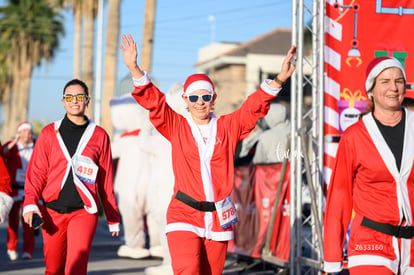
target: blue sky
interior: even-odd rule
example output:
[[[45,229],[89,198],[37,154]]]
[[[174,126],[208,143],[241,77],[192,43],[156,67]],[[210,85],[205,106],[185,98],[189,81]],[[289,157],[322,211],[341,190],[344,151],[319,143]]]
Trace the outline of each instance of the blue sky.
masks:
[[[166,92],[174,82],[184,82],[188,75],[195,72],[193,66],[197,61],[198,49],[213,42],[245,42],[276,28],[283,27],[291,27],[291,1],[281,0],[258,0],[254,1],[238,0],[214,0],[206,1],[170,0],[158,0],[157,5],[152,68],[152,77],[158,81],[161,89]],[[73,15],[69,11],[64,13],[65,35],[62,39],[60,47],[56,55],[52,61],[35,68],[32,79],[29,112],[29,120],[37,120],[48,122],[59,119],[65,114],[60,101],[63,87],[67,81],[71,80],[73,71],[72,67],[74,30]],[[121,34],[131,34],[140,46],[142,39],[143,18],[145,1],[129,0],[121,0]],[[121,51],[118,52],[118,80],[127,76],[128,72],[122,61]],[[214,24],[209,20],[209,16],[214,16]],[[103,15],[106,17],[106,8]],[[105,21],[103,33],[105,34]],[[0,1],[2,5],[5,1]]]

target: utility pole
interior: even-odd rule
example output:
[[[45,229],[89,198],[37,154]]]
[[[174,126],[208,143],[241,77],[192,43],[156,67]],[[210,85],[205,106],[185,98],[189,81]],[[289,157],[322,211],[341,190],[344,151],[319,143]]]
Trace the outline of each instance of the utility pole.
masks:
[[[143,41],[142,46],[141,64],[141,68],[149,73],[151,72],[152,58],[153,40],[154,32],[155,18],[156,4],[156,0],[146,0],[145,8],[144,21]]]

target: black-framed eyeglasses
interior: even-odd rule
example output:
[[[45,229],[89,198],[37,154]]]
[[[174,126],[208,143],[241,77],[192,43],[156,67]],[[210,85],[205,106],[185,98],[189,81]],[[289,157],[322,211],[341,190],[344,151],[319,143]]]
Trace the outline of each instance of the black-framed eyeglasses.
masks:
[[[205,94],[201,95],[189,95],[188,98],[191,103],[195,103],[198,102],[199,98],[201,97],[204,102],[207,103],[211,102],[213,98],[213,95],[211,94]]]
[[[85,94],[78,94],[74,95],[70,94],[65,94],[64,96],[63,94],[63,99],[66,100],[64,101],[69,103],[72,102],[75,97],[77,102],[82,102],[86,101],[89,97]]]

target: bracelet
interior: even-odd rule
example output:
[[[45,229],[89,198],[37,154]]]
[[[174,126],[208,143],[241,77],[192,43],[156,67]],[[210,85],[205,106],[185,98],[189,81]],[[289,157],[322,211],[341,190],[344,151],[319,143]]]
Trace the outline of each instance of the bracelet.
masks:
[[[286,83],[285,82],[281,80],[276,76],[274,79],[275,82],[282,86]]]

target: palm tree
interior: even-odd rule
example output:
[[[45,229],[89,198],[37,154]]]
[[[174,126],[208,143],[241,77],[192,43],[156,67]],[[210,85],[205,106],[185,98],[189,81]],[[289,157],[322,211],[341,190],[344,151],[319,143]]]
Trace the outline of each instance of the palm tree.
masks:
[[[12,81],[11,72],[8,68],[7,62],[10,61],[7,57],[7,54],[10,48],[10,41],[0,40],[0,101],[4,108],[4,121],[10,121],[10,113],[11,113],[10,109],[11,105],[12,105],[10,101],[11,97],[11,90],[13,82]],[[8,132],[8,127],[3,126],[3,136],[9,137],[14,133]]]
[[[112,126],[110,109],[109,102],[115,95],[117,80],[117,58],[119,49],[120,17],[120,6],[121,0],[108,0],[108,10],[106,32],[106,45],[104,77],[102,110],[102,115],[101,126],[108,132],[109,136],[112,136]]]
[[[6,6],[0,8],[0,41],[10,41],[7,56],[7,62],[8,70],[11,70],[11,75],[13,83],[12,88],[9,119],[4,128],[9,128],[13,132],[19,123],[28,119],[28,108],[30,88],[30,83],[34,66],[38,65],[44,60],[48,61],[52,59],[59,45],[59,36],[64,34],[62,18],[45,0],[10,0]],[[4,136],[2,138],[11,138],[11,136]],[[3,130],[7,133],[10,130]]]
[[[94,58],[95,24],[95,20],[98,4],[98,0],[47,0],[55,6],[60,8],[64,8],[64,6],[71,7],[73,11],[75,22],[74,45],[73,73],[73,77],[81,79],[88,85],[90,96],[93,97],[94,81],[93,76],[94,72],[93,63]],[[93,112],[92,108],[89,108],[86,113],[89,118],[92,118]],[[82,45],[82,33],[83,35],[83,48]]]
[[[87,84],[89,89],[89,93],[93,101],[94,79],[94,69],[93,65],[94,63],[94,59],[95,31],[94,33],[95,25],[95,19],[97,11],[98,5],[98,0],[83,0],[83,4],[82,8],[84,21],[84,31],[83,44],[82,73],[82,77],[83,81]],[[93,109],[91,104],[86,113],[89,118],[93,119]]]
[[[72,2],[73,12],[75,20],[74,32],[74,49],[73,70],[73,77],[76,78],[81,78],[81,66],[80,68],[81,60],[81,44],[82,24],[82,0],[72,0],[67,2]]]

